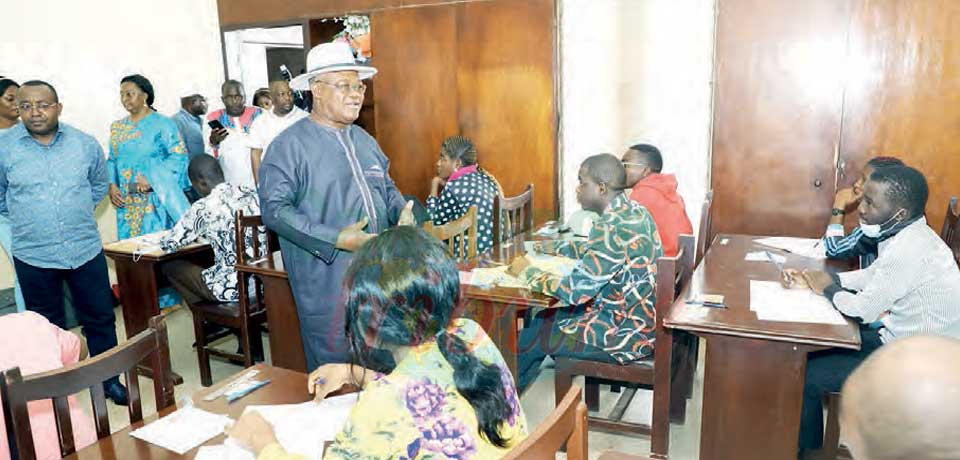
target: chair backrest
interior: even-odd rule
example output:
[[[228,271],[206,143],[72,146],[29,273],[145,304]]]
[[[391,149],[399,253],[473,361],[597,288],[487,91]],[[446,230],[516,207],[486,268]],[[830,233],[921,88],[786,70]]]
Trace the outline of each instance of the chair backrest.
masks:
[[[235,214],[235,247],[237,264],[245,264],[248,260],[248,237],[251,251],[255,259],[272,255],[279,247],[279,242],[276,233],[266,228],[263,224],[261,216],[257,215],[246,216],[238,209]],[[265,305],[263,287],[259,277],[249,273],[242,273],[237,271],[238,282],[237,287],[239,293],[248,295],[239,295],[240,314],[244,316],[248,315],[250,307],[249,296],[250,281],[252,278],[257,307]]]
[[[694,266],[698,265],[706,251],[709,249],[711,234],[713,190],[707,192],[702,207],[699,226],[699,230],[696,242],[696,256],[694,260]]]
[[[448,252],[455,260],[464,261],[477,256],[478,235],[477,206],[471,206],[465,214],[460,218],[442,225],[435,225],[431,222],[425,223],[423,229],[438,239],[446,243]]]
[[[946,211],[943,226],[940,235],[943,240],[953,252],[955,260],[960,264],[960,209],[958,209],[958,197],[950,197]]]
[[[148,357],[152,367],[156,406],[158,411],[174,404],[174,384],[171,374],[167,331],[161,315],[150,319],[149,327],[123,344],[94,357],[60,369],[24,377],[18,367],[0,372],[0,390],[11,458],[25,460],[35,459],[35,451],[27,405],[29,401],[52,399],[61,453],[64,457],[75,452],[75,448],[68,397],[83,390],[89,390],[93,408],[94,420],[98,438],[103,438],[111,435],[105,396],[102,383],[113,376],[124,373],[128,390],[129,402],[128,410],[131,424],[143,420],[137,365]]]
[[[495,233],[494,243],[499,243],[533,229],[533,208],[534,186],[531,182],[527,187],[524,192],[517,196],[508,198],[504,196],[502,190],[494,201],[493,216],[493,229]]]
[[[573,384],[557,408],[523,441],[502,458],[506,460],[533,459],[555,459],[558,451],[566,444],[566,459],[571,460],[586,460],[588,456],[587,408],[582,399],[581,388]]]
[[[656,326],[658,331],[662,329],[662,320],[667,315],[680,291],[692,275],[694,264],[694,237],[690,235],[680,235],[678,239],[678,254],[673,257],[662,257],[657,260],[656,289],[656,302],[655,306],[656,316]]]

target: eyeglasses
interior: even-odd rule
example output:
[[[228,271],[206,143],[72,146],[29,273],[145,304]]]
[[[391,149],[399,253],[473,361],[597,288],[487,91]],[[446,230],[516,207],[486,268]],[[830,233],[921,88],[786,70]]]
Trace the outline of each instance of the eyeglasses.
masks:
[[[36,108],[41,111],[46,111],[57,105],[57,103],[42,102],[34,103],[24,102],[17,105],[18,109],[23,112],[28,112]]]
[[[336,83],[336,84],[320,80],[314,80],[313,83],[319,83],[336,88],[340,92],[344,94],[349,94],[349,92],[354,91],[364,95],[367,86],[362,83],[353,84],[349,84],[344,82]]]
[[[630,162],[625,162],[625,161],[621,163],[626,167],[627,166],[645,167],[647,166],[646,164]]]

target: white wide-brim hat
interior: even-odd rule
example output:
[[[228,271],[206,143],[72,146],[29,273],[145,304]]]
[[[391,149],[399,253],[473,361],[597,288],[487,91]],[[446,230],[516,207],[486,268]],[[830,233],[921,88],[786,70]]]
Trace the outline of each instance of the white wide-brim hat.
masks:
[[[307,71],[290,81],[290,86],[292,90],[309,91],[309,81],[315,76],[326,73],[345,71],[357,71],[360,79],[364,80],[373,77],[377,72],[376,68],[357,63],[350,47],[347,43],[339,42],[319,44],[310,50],[307,57]]]

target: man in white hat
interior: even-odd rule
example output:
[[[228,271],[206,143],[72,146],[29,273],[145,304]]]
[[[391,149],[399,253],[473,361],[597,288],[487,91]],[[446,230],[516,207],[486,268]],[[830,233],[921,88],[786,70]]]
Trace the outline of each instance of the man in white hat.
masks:
[[[175,122],[187,148],[188,154],[191,159],[196,156],[205,153],[205,146],[203,136],[203,123],[202,118],[206,113],[208,105],[205,98],[195,86],[189,86],[180,91],[181,109],[170,117]]]
[[[307,72],[292,80],[290,86],[295,90],[311,90],[313,99],[311,116],[295,123],[278,135],[271,143],[262,163],[259,174],[261,208],[264,224],[279,234],[284,263],[297,305],[308,368],[312,370],[325,363],[348,362],[349,349],[344,332],[345,317],[341,299],[342,280],[354,252],[379,232],[398,224],[413,224],[412,203],[406,203],[389,175],[389,162],[373,137],[353,123],[359,116],[366,87],[361,81],[375,75],[377,69],[356,63],[349,45],[342,43],[326,43],[313,48],[307,56]]]

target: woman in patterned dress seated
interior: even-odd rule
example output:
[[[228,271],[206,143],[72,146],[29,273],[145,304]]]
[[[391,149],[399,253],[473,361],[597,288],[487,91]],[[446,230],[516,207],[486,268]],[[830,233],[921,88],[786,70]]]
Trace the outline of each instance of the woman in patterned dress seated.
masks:
[[[371,458],[418,459],[498,459],[527,435],[525,416],[520,407],[514,381],[497,348],[476,322],[452,315],[461,295],[457,268],[441,244],[418,227],[395,227],[366,243],[353,260],[345,280],[346,333],[352,349],[354,364],[326,364],[309,375],[308,388],[320,398],[349,384],[363,389],[341,433],[323,455],[325,459]],[[243,416],[229,433],[258,453],[258,460],[290,460],[303,458],[286,453],[278,443],[270,425],[255,412]],[[367,368],[375,367],[370,352],[375,349],[390,351],[397,365],[388,375]]]
[[[434,225],[443,225],[460,218],[473,206],[477,206],[478,236],[478,253],[482,253],[490,249],[493,244],[493,213],[494,201],[501,190],[498,182],[490,173],[478,166],[477,159],[477,150],[473,143],[467,138],[458,135],[447,138],[441,145],[440,156],[437,164],[438,176],[432,179],[430,195],[427,200],[427,208]]]

